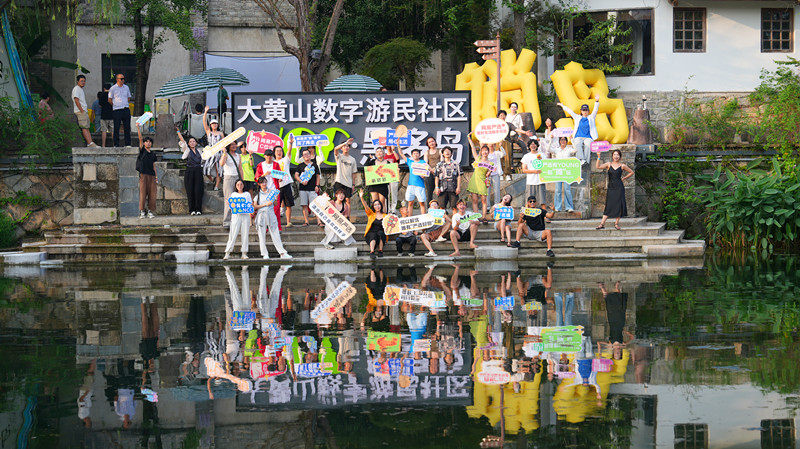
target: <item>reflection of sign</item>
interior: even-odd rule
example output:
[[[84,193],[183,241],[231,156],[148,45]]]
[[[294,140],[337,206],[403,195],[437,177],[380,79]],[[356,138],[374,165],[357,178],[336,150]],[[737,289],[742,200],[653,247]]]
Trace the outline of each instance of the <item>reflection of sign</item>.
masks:
[[[311,202],[309,207],[314,214],[322,221],[324,225],[329,226],[340,239],[345,240],[355,232],[355,226],[344,217],[336,208],[331,206],[327,195],[321,195]]]
[[[607,141],[593,141],[590,145],[591,152],[605,152],[610,150],[611,148],[611,144]]]
[[[233,311],[232,315],[230,319],[230,326],[232,330],[250,330],[256,318],[256,313],[251,311]]]
[[[562,326],[560,327],[528,327],[528,333],[535,336],[540,336],[544,352],[558,352],[571,353],[579,352],[583,349],[581,343],[583,330],[583,326]]]
[[[384,184],[399,181],[399,169],[397,163],[388,163],[390,164],[373,165],[364,167],[366,180],[366,185]]]
[[[532,217],[536,217],[542,213],[542,209],[538,208],[531,208],[523,207],[521,210],[521,215],[529,216]]]
[[[206,160],[210,158],[220,151],[226,148],[230,144],[234,142],[245,134],[246,130],[242,126],[223,138],[218,142],[212,146],[206,146],[203,151],[201,155],[202,159]]]
[[[367,349],[372,350],[386,352],[399,352],[401,348],[401,341],[400,334],[384,332],[369,331],[367,338]]]
[[[503,371],[493,371],[489,372],[485,371],[478,372],[478,382],[489,385],[501,385],[510,382],[510,373]]]
[[[401,288],[399,292],[399,300],[403,302],[421,305],[431,307],[435,306],[440,301],[444,301],[444,295],[442,292],[430,291],[425,291],[417,289],[407,288]]]
[[[251,201],[246,198],[240,197],[229,197],[228,201],[232,214],[249,214],[255,212]]]
[[[412,352],[430,352],[431,344],[431,339],[418,339],[414,341]]]
[[[570,128],[563,127],[561,128],[555,128],[553,135],[555,137],[571,137],[573,130],[574,129]]]
[[[153,116],[152,112],[146,111],[148,112],[144,112],[136,121],[136,125],[137,124],[140,126],[144,125],[144,123],[151,119]]]
[[[301,182],[306,182],[311,180],[315,173],[315,166],[313,165],[308,165],[300,175],[299,178]]]
[[[483,305],[483,300],[478,298],[461,298],[462,303],[466,306],[469,307],[482,307]]]
[[[515,298],[512,296],[508,296],[506,297],[496,297],[494,300],[494,310],[513,310],[515,303]]]
[[[514,216],[514,211],[512,207],[496,207],[494,211],[494,219],[497,220],[507,219],[508,220],[513,220]]]
[[[579,160],[574,158],[556,159],[547,159],[542,161],[540,180],[545,183],[556,182],[564,182],[568,183],[579,182],[582,180],[581,173],[581,164]]]
[[[317,377],[327,376],[331,374],[332,363],[320,363],[304,363],[296,364],[295,367],[298,377],[312,378]]]
[[[497,118],[488,118],[478,123],[473,134],[479,142],[490,144],[501,142],[508,135],[509,129],[508,123],[501,119]]]
[[[279,136],[269,132],[264,131],[256,132],[252,131],[248,133],[246,141],[248,152],[262,154],[269,149],[273,149],[277,146],[283,147],[283,141]]]
[[[526,311],[541,311],[542,309],[542,304],[537,301],[533,301],[523,304],[522,308]]]
[[[358,292],[347,281],[343,281],[336,289],[313,309],[310,315],[315,322],[324,321],[319,318],[324,314],[330,315],[335,314],[336,310],[346,305],[349,300]]]
[[[383,298],[385,305],[390,306],[394,306],[398,304],[400,299],[400,292],[402,288],[395,286],[386,286],[384,290],[384,294]]]
[[[330,144],[328,136],[321,134],[310,134],[306,135],[298,135],[294,136],[294,146],[299,148],[306,147],[324,146]]]
[[[413,174],[422,177],[426,177],[430,175],[428,163],[423,162],[412,162],[410,165],[411,171]]]
[[[459,223],[464,223],[469,222],[475,220],[479,220],[482,216],[482,214],[478,213],[474,213],[459,219]]]
[[[399,217],[397,221],[386,222],[385,228],[385,232],[387,235],[392,234],[410,232],[429,228],[435,224],[435,218],[428,214],[423,214],[419,215],[406,217]]]
[[[597,372],[610,372],[613,364],[613,361],[609,359],[592,359],[592,371]]]

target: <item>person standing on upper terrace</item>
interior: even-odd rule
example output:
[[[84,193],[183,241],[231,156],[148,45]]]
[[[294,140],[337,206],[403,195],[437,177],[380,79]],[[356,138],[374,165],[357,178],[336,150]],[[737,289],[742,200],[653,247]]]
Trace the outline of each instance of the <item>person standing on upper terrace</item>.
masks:
[[[588,104],[583,104],[580,109],[580,115],[577,114],[564,104],[556,103],[568,114],[573,118],[574,124],[573,134],[572,138],[574,147],[577,153],[577,157],[583,165],[590,160],[591,155],[590,146],[593,141],[598,139],[598,133],[596,127],[596,117],[599,107],[599,95],[595,95],[595,101],[593,109],[590,114]]]
[[[109,92],[109,102],[113,108],[113,121],[114,127],[113,138],[114,146],[119,148],[119,134],[120,124],[122,124],[124,131],[125,146],[131,146],[131,117],[129,103],[132,97],[129,87],[125,83],[125,75],[121,74],[116,74],[116,84],[112,86]]]
[[[89,130],[90,124],[88,113],[88,106],[85,95],[84,89],[83,89],[86,83],[86,78],[83,74],[76,77],[76,86],[72,89],[73,111],[77,118],[78,125],[81,130],[82,135],[88,147],[95,147],[96,145],[92,140]]]

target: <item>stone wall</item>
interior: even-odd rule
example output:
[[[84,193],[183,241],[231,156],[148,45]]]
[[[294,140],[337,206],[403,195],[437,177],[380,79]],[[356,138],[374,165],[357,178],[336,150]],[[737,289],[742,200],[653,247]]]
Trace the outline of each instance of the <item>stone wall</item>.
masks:
[[[73,224],[73,185],[74,177],[71,169],[58,169],[42,170],[32,173],[23,171],[14,167],[6,167],[8,171],[3,171],[0,177],[0,202],[3,210],[14,220],[21,220],[18,228],[17,237],[21,236],[26,232],[34,232],[40,230],[49,230]]]

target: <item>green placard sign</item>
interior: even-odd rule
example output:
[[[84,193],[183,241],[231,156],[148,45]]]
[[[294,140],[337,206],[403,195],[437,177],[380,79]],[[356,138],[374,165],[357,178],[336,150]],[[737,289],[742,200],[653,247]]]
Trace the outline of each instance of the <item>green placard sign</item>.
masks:
[[[568,158],[564,159],[547,159],[534,161],[534,168],[542,171],[540,175],[540,180],[545,183],[560,182],[572,183],[582,181],[581,172],[581,162],[576,158]],[[541,168],[535,168],[535,162],[541,162]]]
[[[397,163],[388,163],[390,164],[385,164],[369,166],[364,166],[365,174],[365,184],[369,186],[379,184],[385,184],[399,181],[399,169]]]
[[[582,333],[573,327],[557,327],[555,328],[546,328],[542,331],[541,336],[542,342],[544,346],[544,352],[579,352],[581,348]]]

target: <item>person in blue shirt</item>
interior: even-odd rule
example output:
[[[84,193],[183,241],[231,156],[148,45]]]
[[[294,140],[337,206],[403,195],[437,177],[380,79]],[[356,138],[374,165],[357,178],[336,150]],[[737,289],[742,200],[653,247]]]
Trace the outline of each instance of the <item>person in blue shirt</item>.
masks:
[[[577,114],[564,104],[556,103],[568,114],[573,118],[574,124],[572,140],[576,153],[577,158],[585,165],[590,159],[591,155],[590,148],[591,142],[598,139],[598,134],[596,126],[596,117],[599,107],[599,95],[595,95],[595,101],[593,109],[590,114],[588,104],[583,104],[580,109],[580,115]]]
[[[395,153],[399,155],[400,160],[408,165],[409,169],[409,173],[408,184],[405,195],[405,199],[408,205],[408,214],[411,215],[413,211],[413,203],[415,200],[419,203],[421,214],[426,214],[426,198],[425,182],[422,176],[414,173],[414,167],[421,169],[428,170],[427,160],[420,159],[421,150],[417,148],[411,150],[411,160],[398,148],[397,147]]]

